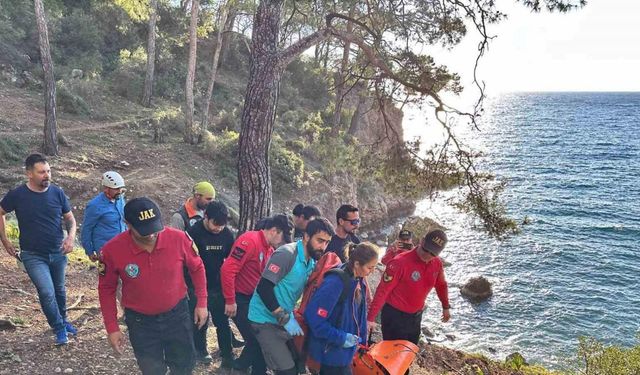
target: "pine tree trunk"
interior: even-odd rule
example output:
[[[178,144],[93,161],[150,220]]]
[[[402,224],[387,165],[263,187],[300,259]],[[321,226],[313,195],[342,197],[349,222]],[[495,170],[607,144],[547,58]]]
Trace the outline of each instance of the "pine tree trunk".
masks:
[[[45,116],[44,133],[43,152],[47,155],[58,155],[58,149],[56,113],[56,92],[55,81],[48,37],[48,32],[43,4],[42,0],[34,0],[35,14],[38,31],[40,54],[44,76],[44,84]]]
[[[148,28],[147,55],[147,66],[142,101],[142,105],[146,107],[150,107],[153,88],[155,61],[156,24],[157,18],[157,0],[150,0],[150,14]]]
[[[194,85],[196,64],[197,52],[197,31],[199,4],[199,0],[192,0],[191,17],[189,33],[190,33],[190,41],[187,78],[185,84],[185,115],[184,142],[191,144],[196,144],[199,136],[199,132],[197,129],[197,125],[194,121]]]
[[[209,112],[212,95],[217,73],[220,54],[222,47],[222,41],[224,33],[227,30],[222,28],[226,26],[226,22],[228,11],[227,4],[222,4],[219,10],[218,31],[217,35],[215,51],[214,51],[209,84],[207,90],[204,106],[202,124],[201,129],[205,130],[208,128]]]
[[[339,134],[341,123],[342,107],[343,109],[344,97],[346,92],[345,85],[350,54],[351,49],[351,45],[348,41],[344,43],[343,54],[339,72],[336,73],[335,108],[332,124],[332,130],[331,132],[334,136]],[[351,33],[353,29],[353,24],[349,21],[347,24],[347,32]],[[356,8],[352,6],[349,13],[349,17],[352,18]]]
[[[225,21],[223,37],[222,36],[221,51],[220,60],[223,64],[226,63],[232,34],[230,31],[232,32],[235,21],[238,12],[237,9],[227,2],[227,6],[230,7],[227,17]]]
[[[367,101],[367,90],[365,84],[359,83],[356,88],[358,97],[358,100],[355,111],[351,119],[350,126],[348,130],[348,135],[355,136],[360,127],[360,122],[363,115],[366,111],[365,105]]]
[[[259,219],[271,214],[272,204],[271,178],[269,163],[269,150],[276,113],[276,108],[282,71],[278,64],[278,55],[277,44],[279,39],[280,19],[284,0],[261,0],[254,19],[252,41],[252,55],[250,73],[245,99],[239,143],[239,155],[238,170],[240,197],[240,211],[239,228],[241,232],[252,229]]]

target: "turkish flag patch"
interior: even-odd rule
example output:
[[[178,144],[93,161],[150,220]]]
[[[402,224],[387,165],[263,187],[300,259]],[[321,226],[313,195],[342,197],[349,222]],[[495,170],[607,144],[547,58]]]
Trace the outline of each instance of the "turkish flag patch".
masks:
[[[239,261],[241,261],[244,256],[246,253],[247,252],[243,249],[239,247],[236,247],[231,254],[231,257]]]
[[[328,314],[328,311],[322,308],[319,308],[317,312],[317,315],[323,318],[327,318]]]
[[[279,266],[276,264],[273,263],[269,265],[268,270],[273,273],[276,274],[280,271],[280,266]]]

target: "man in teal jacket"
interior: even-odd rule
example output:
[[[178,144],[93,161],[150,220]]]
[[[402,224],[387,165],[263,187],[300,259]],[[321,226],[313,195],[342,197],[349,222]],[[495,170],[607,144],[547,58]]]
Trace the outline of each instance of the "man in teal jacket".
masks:
[[[86,206],[81,233],[81,241],[86,253],[92,261],[97,261],[99,258],[99,253],[104,244],[120,233],[126,231],[127,227],[124,221],[124,196],[123,194],[125,185],[124,180],[121,175],[113,171],[109,171],[103,174],[102,182],[103,192],[90,201]]]
[[[275,375],[297,375],[296,364],[290,349],[292,336],[303,335],[302,330],[293,316],[293,310],[304,289],[306,283],[315,266],[316,260],[320,258],[324,252],[335,230],[326,218],[316,218],[308,223],[302,240],[282,246],[275,251],[268,262],[250,302],[248,317],[262,350],[268,368],[275,371]]]

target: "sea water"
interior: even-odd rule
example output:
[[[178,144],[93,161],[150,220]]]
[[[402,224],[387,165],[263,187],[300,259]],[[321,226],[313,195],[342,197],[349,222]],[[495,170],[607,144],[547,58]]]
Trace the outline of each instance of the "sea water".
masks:
[[[436,334],[435,339],[447,346],[500,359],[515,351],[521,352],[528,361],[556,368],[565,368],[575,356],[579,336],[591,336],[607,344],[630,346],[636,344],[640,321],[640,93],[521,93],[504,95],[489,103],[479,132],[474,133],[475,145],[485,153],[480,167],[509,182],[502,197],[509,214],[520,222],[526,217],[531,220],[519,234],[500,241],[488,237],[473,219],[448,206],[444,201],[455,192],[446,192],[434,201],[426,200],[418,204],[416,214],[435,218],[448,228],[449,243],[442,255],[451,264],[446,270],[450,292],[452,320],[447,325],[439,322],[441,308],[434,292],[429,298],[423,324]],[[494,295],[486,302],[474,305],[461,297],[459,287],[471,277],[483,275],[492,282]]]

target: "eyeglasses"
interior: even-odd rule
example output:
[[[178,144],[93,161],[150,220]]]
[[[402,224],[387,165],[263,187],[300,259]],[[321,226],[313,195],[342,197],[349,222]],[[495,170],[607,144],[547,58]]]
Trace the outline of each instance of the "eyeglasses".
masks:
[[[353,226],[359,225],[361,223],[361,219],[357,218],[357,219],[350,220],[346,219],[342,219],[345,221],[349,223]]]

